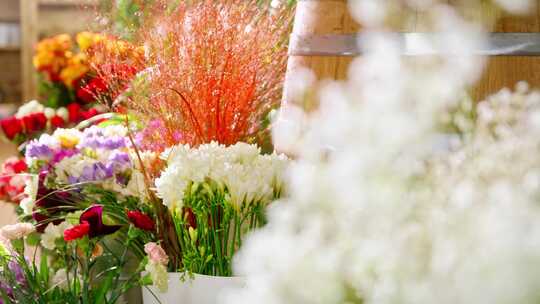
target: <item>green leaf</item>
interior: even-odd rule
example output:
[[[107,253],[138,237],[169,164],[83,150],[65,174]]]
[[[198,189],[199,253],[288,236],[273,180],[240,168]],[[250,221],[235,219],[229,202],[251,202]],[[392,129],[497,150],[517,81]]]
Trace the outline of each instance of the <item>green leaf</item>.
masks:
[[[41,274],[42,280],[44,283],[48,283],[49,279],[49,272],[48,261],[48,257],[46,252],[42,252],[41,257],[40,266],[40,270],[39,270]]]
[[[109,272],[103,281],[99,284],[99,288],[97,290],[95,295],[95,299],[94,299],[96,304],[106,303],[106,296],[108,292],[112,289],[113,280],[114,276],[114,272]]]
[[[38,246],[41,239],[40,234],[36,232],[34,232],[27,236],[26,240],[28,245],[31,246]]]

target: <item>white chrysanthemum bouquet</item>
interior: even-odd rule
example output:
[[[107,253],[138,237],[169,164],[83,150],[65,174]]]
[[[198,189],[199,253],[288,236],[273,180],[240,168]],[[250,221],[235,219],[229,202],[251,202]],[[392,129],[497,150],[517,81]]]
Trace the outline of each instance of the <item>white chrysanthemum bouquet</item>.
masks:
[[[226,146],[214,142],[193,148],[188,145],[178,145],[168,149],[161,155],[168,165],[156,182],[157,192],[172,213],[179,236],[179,241],[182,251],[183,270],[195,273],[220,276],[232,276],[231,262],[232,257],[241,244],[245,234],[265,224],[264,208],[281,195],[283,181],[282,176],[288,159],[283,155],[274,154],[262,154],[257,146],[240,142],[231,146]]]

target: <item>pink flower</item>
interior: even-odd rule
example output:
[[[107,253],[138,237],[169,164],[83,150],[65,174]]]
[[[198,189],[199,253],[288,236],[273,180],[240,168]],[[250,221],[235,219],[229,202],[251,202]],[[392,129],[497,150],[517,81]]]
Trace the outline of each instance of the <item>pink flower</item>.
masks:
[[[154,263],[165,265],[167,265],[169,260],[168,256],[167,255],[161,246],[154,242],[150,242],[146,244],[145,243],[144,250],[148,256],[150,261]]]
[[[35,231],[35,227],[32,224],[28,223],[19,223],[11,225],[7,225],[1,228],[0,231],[0,236],[6,239],[10,240],[14,240],[22,238],[26,236]]]

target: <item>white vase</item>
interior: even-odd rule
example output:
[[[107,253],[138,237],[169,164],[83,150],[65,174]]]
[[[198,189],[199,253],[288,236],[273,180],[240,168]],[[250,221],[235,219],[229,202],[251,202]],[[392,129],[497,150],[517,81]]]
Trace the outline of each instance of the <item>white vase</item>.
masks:
[[[186,275],[184,281],[181,280],[183,273],[169,273],[168,288],[167,292],[161,293],[154,286],[143,287],[143,304],[150,304],[158,303],[167,304],[217,304],[225,297],[227,293],[234,289],[242,288],[245,284],[244,278],[240,277],[220,277],[194,274],[193,279]]]

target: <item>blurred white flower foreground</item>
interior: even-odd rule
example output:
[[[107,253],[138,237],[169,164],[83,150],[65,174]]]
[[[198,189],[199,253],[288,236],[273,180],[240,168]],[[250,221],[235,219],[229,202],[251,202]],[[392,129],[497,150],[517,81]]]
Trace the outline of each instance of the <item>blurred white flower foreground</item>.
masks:
[[[329,85],[322,93],[323,103],[319,112],[306,121],[306,130],[298,140],[287,138],[286,127],[278,128],[277,139],[288,143],[299,142],[296,146],[299,158],[289,172],[291,185],[289,198],[273,205],[267,227],[251,236],[237,258],[236,273],[247,277],[247,287],[230,295],[225,302],[232,304],[299,303],[430,303],[520,304],[540,303],[540,96],[521,83],[514,94],[504,90],[479,105],[477,122],[461,141],[441,148],[436,118],[458,101],[465,86],[475,82],[483,64],[467,52],[483,42],[482,35],[458,16],[451,8],[432,1],[410,1],[409,5],[429,9],[441,34],[436,41],[422,41],[434,48],[450,49],[451,55],[422,60],[419,68],[400,56],[396,43],[380,34],[374,34],[366,54],[352,65],[349,83]],[[364,15],[375,28],[384,16],[384,0],[356,0],[351,7],[360,19]],[[515,2],[496,0],[503,7]]]

